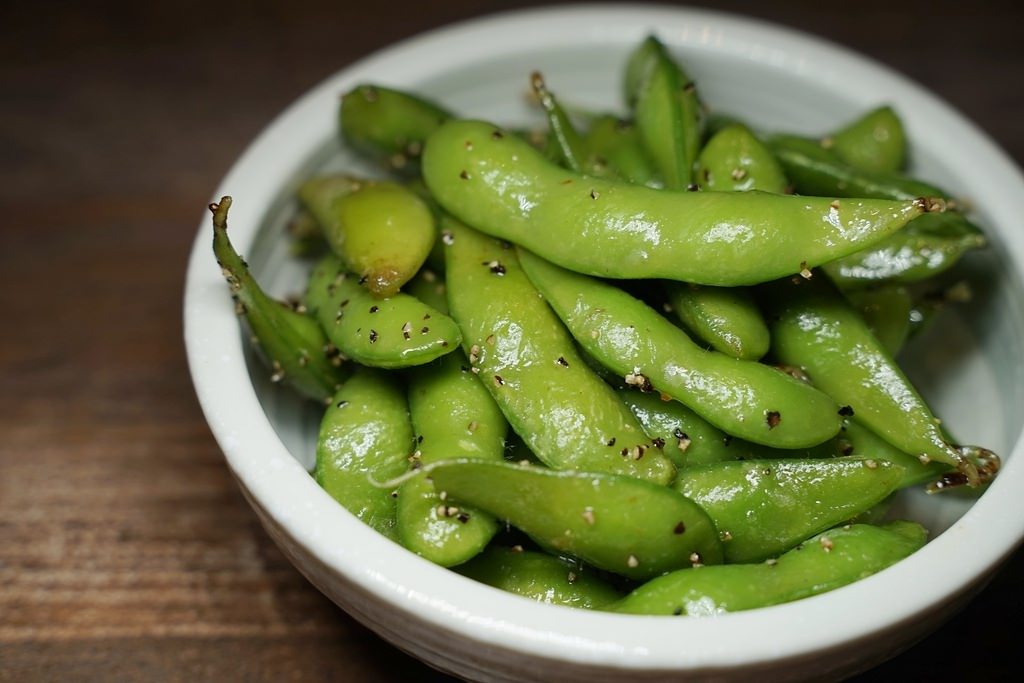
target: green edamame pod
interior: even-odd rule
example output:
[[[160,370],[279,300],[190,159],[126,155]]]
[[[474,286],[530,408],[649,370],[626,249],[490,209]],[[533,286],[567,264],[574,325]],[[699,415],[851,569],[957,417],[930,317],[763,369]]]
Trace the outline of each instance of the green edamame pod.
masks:
[[[785,603],[836,589],[878,572],[908,556],[924,545],[928,532],[913,522],[894,522],[882,527],[859,524],[832,529],[812,538],[774,561],[757,564],[729,565],[677,571],[646,583],[608,609],[619,613],[706,616]]]
[[[875,109],[858,118],[825,138],[827,147],[840,159],[846,163],[869,172],[898,172],[904,167],[906,156],[906,140],[902,123],[893,109],[887,105]]]
[[[335,395],[322,420],[318,437],[314,477],[324,490],[362,521],[389,538],[396,540],[396,503],[391,490],[375,486],[371,480],[386,481],[400,475],[406,470],[414,441],[405,396],[392,377],[376,370],[361,367]]]
[[[508,424],[486,389],[468,367],[468,363],[459,351],[411,371],[409,375],[409,409],[417,441],[414,462],[423,465],[449,458],[475,458],[502,461]],[[398,537],[404,547],[441,566],[454,566],[480,553],[497,531],[498,523],[489,515],[469,508],[459,509],[443,500],[427,478],[415,478],[400,486],[397,504]]]
[[[787,180],[781,167],[773,154],[747,127],[740,124],[733,124],[722,129],[709,140],[701,151],[697,161],[696,180],[701,189],[715,191],[740,191],[759,190],[775,193],[785,193],[787,186]]]
[[[946,271],[968,251],[986,246],[987,241],[980,229],[956,211],[925,215],[913,220],[902,230],[872,247],[835,260],[822,266],[830,279],[843,289],[851,289],[881,282],[906,284],[920,281]]]
[[[672,489],[632,477],[590,472],[566,471],[474,460],[454,460],[438,463],[425,470],[438,491],[445,491],[451,499],[478,507],[522,530],[544,548],[576,557],[594,566],[634,579],[645,579],[695,563],[714,564],[721,562],[722,549],[713,523],[699,506]]]
[[[580,344],[606,366],[625,377],[627,384],[660,391],[688,406],[712,424],[729,433],[756,443],[782,448],[800,448],[816,445],[834,436],[841,428],[837,405],[822,392],[774,368],[698,348],[685,333],[642,302],[610,284],[559,268],[528,252],[519,249],[521,266]]]
[[[601,176],[610,175],[634,184],[660,188],[663,184],[651,161],[644,150],[635,126],[631,123],[614,116],[601,116],[593,121],[584,139],[584,145],[588,153],[587,166],[589,175]]]
[[[618,600],[621,596],[613,587],[584,568],[544,553],[492,546],[471,561],[456,568],[457,573],[490,586],[544,603],[562,605],[586,609],[597,609]]]
[[[972,486],[978,483],[977,469],[944,439],[938,421],[898,366],[870,331],[863,319],[824,278],[818,276],[809,280],[779,281],[766,288],[764,302],[774,313],[772,326],[773,352],[781,362],[803,368],[817,387],[848,408],[857,419],[894,446],[907,453],[952,465],[966,475]]]
[[[832,439],[815,447],[806,449],[777,449],[749,442],[729,435],[715,427],[678,401],[665,399],[654,393],[646,393],[632,389],[619,389],[618,395],[638,419],[647,435],[657,442],[665,442],[664,451],[678,468],[705,465],[717,462],[763,458],[816,458],[832,457],[842,454]],[[845,443],[846,448],[853,448]]]
[[[428,205],[411,190],[395,183],[380,181],[356,181],[327,176],[306,181],[299,189],[299,195],[320,224],[327,242],[349,270],[362,278],[362,284],[378,297],[392,296],[419,270],[429,255],[436,236],[434,216]]]
[[[446,315],[448,315],[447,290],[444,278],[431,268],[425,267],[405,286],[405,291],[425,304]]]
[[[896,356],[906,340],[909,332],[911,310],[914,302],[906,287],[891,286],[872,289],[846,291],[844,295],[863,317],[870,330],[890,355]]]
[[[424,364],[456,349],[461,340],[461,333],[452,319],[408,294],[400,293],[385,299],[376,299],[360,284],[357,276],[347,273],[339,259],[332,255],[324,258],[313,270],[306,297],[306,305],[319,322],[333,344],[346,356],[364,365],[385,368],[398,368]]]
[[[934,186],[899,174],[886,172],[869,172],[842,161],[818,141],[791,135],[776,135],[768,138],[767,143],[778,159],[788,179],[799,194],[814,196],[856,197],[898,200],[910,200],[921,197],[935,197],[948,198],[948,194]]]
[[[733,357],[748,360],[757,360],[764,356],[770,345],[769,331],[750,293],[741,288],[710,287],[674,282],[665,282],[668,302],[676,315],[689,331],[716,350]]]
[[[621,278],[664,278],[711,285],[751,284],[791,274],[873,245],[934,205],[928,201],[838,200],[759,193],[672,192],[581,176],[553,165],[532,148],[488,123],[452,120],[429,138],[423,159],[424,180],[445,210],[487,234],[515,242],[564,267],[599,276]]]
[[[415,172],[424,141],[435,128],[452,116],[447,111],[438,105],[415,95],[375,85],[361,85],[342,96],[340,111],[340,128],[343,139],[358,150],[372,157],[380,159],[396,171]]]
[[[463,331],[463,344],[473,368],[492,395],[513,428],[539,458],[552,468],[612,472],[666,484],[671,480],[675,469],[663,453],[650,445],[639,424],[607,384],[595,375],[577,353],[571,338],[522,271],[514,249],[450,220],[445,222],[447,249],[447,277],[451,312]]]
[[[850,519],[876,505],[896,489],[903,474],[902,468],[884,460],[845,457],[828,459],[797,459],[724,462],[681,470],[673,487],[703,508],[714,522],[722,540],[726,563],[743,563],[759,561],[782,553],[808,537]]]
[[[342,359],[331,346],[315,320],[283,303],[268,297],[252,276],[245,262],[234,249],[227,234],[227,215],[232,202],[231,197],[223,197],[220,202],[209,207],[213,215],[214,236],[213,245],[214,254],[228,283],[239,314],[245,317],[263,357],[272,369],[271,379],[275,382],[285,381],[305,396],[323,402],[327,402],[349,374],[349,369],[342,366]]]
[[[578,173],[586,172],[584,165],[586,154],[581,136],[576,130],[569,116],[548,89],[540,72],[533,72],[531,79],[532,88],[546,115],[549,123],[550,137],[559,153],[560,160],[565,167]]]
[[[650,36],[638,47],[627,66],[626,83],[628,100],[632,103],[634,116],[641,141],[669,189],[686,189],[693,181],[693,167],[698,154],[700,139],[700,106],[693,81],[671,57],[665,48],[654,36]]]
[[[854,419],[847,419],[838,440],[847,454],[855,454],[861,457],[884,461],[897,465],[902,469],[902,476],[896,488],[901,489],[928,482],[933,482],[951,470],[950,466],[939,462],[922,463],[919,458],[901,451],[890,444]]]

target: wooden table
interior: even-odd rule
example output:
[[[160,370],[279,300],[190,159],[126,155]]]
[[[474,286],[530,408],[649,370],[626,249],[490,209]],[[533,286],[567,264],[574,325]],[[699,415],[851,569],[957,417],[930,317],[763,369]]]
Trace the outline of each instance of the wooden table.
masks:
[[[426,12],[427,3],[399,2],[347,10],[342,2],[178,2],[173,9],[127,2],[61,9],[4,4],[0,17],[0,511],[0,680],[448,680],[382,642],[328,602],[283,559],[239,494],[198,408],[188,377],[181,339],[181,298],[186,257],[201,210],[226,169],[253,136],[291,100],[329,74],[379,47],[436,25],[529,2],[455,0]],[[1014,4],[863,1],[857,4],[816,2],[764,3],[733,0],[715,6],[769,18],[831,38],[894,66],[946,98],[987,130],[1019,162],[1024,158],[1022,13]],[[875,673],[923,678],[984,673],[991,680],[1009,677],[1018,657],[1012,625],[1019,624],[1024,558],[1019,552],[988,589],[944,629]]]

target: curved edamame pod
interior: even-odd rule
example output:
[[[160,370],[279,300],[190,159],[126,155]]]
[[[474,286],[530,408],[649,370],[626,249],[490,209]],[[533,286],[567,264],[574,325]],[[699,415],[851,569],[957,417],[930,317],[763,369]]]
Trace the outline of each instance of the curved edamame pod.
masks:
[[[399,171],[415,171],[425,140],[434,129],[452,116],[445,109],[434,103],[412,94],[375,85],[359,85],[341,98],[340,115],[340,128],[343,139],[359,151],[385,161],[390,168]]]
[[[850,289],[881,282],[906,284],[920,281],[946,271],[968,251],[986,246],[987,240],[978,227],[955,211],[921,216],[908,224],[904,229],[872,247],[824,264],[822,268],[839,288]]]
[[[764,356],[771,344],[768,328],[749,291],[742,288],[711,287],[666,281],[665,285],[668,301],[673,311],[686,328],[717,351],[743,360],[757,360]]]
[[[541,460],[555,469],[567,468],[624,474],[665,484],[671,480],[675,469],[659,448],[652,448],[639,424],[610,388],[588,368],[576,351],[572,339],[523,273],[514,249],[449,219],[445,224],[447,247],[446,272],[451,312],[464,333],[463,344],[472,365],[514,429]]]
[[[299,194],[321,226],[328,243],[349,271],[360,276],[362,284],[378,297],[393,296],[423,265],[431,251],[436,235],[434,215],[428,205],[411,190],[401,185],[384,181],[356,181],[329,176],[308,180],[300,187]]]
[[[214,253],[228,283],[239,314],[244,316],[262,353],[272,370],[272,382],[285,381],[305,396],[323,402],[327,402],[349,374],[349,369],[342,366],[342,359],[330,344],[316,321],[307,315],[267,296],[250,273],[247,265],[234,249],[227,234],[227,215],[232,202],[231,197],[223,197],[219,203],[209,205],[213,215],[214,236],[213,245]]]
[[[914,522],[893,522],[883,527],[858,524],[833,529],[818,535],[784,554],[777,560],[758,564],[730,565],[676,571],[648,582],[608,609],[619,613],[707,616],[768,606],[792,601],[838,588],[880,571],[911,554],[924,545],[928,533]]]
[[[610,284],[562,269],[520,248],[520,261],[524,270],[581,345],[606,366],[625,377],[627,383],[665,393],[692,409],[713,425],[752,442],[782,448],[800,448],[816,445],[834,436],[841,428],[837,405],[824,393],[771,367],[700,349],[682,331],[642,302]]]
[[[772,152],[743,124],[733,124],[723,128],[707,141],[697,160],[697,182],[701,189],[712,191],[743,191],[758,190],[775,193],[784,193],[788,187],[784,172]]]
[[[898,172],[904,167],[906,156],[906,139],[902,123],[893,109],[888,106],[882,106],[868,112],[825,138],[823,142],[839,159],[853,166],[871,172]]]
[[[581,136],[576,130],[569,116],[548,89],[540,72],[534,72],[531,76],[531,86],[548,119],[550,134],[550,139],[554,142],[562,162],[567,168],[578,173],[587,172],[584,165],[586,154]]]
[[[413,433],[404,395],[392,377],[385,373],[361,367],[335,395],[322,420],[318,437],[314,477],[324,490],[362,521],[392,540],[396,540],[395,498],[392,491],[374,485],[370,480],[385,481],[401,474],[406,470],[413,443]]]
[[[306,303],[334,345],[346,356],[364,365],[385,368],[398,368],[424,364],[456,349],[462,338],[458,327],[452,319],[408,294],[400,293],[385,299],[374,298],[359,282],[359,278],[346,272],[339,259],[333,255],[324,258],[313,270],[306,297]]]
[[[861,514],[883,500],[897,488],[903,474],[903,468],[880,459],[843,457],[827,459],[783,459],[724,462],[681,470],[673,487],[703,508],[714,522],[722,540],[726,563],[756,562],[782,553],[808,537]]]
[[[456,568],[458,573],[482,583],[541,602],[588,609],[600,608],[621,598],[619,592],[606,582],[579,566],[544,553],[492,546],[471,561]]]
[[[502,461],[508,424],[490,395],[469,367],[462,353],[458,351],[447,355],[430,364],[414,368],[409,375],[409,408],[417,442],[414,454],[414,468],[444,459],[465,457]],[[400,486],[397,504],[398,537],[404,547],[441,566],[457,565],[477,555],[497,532],[499,526],[492,516],[475,510],[455,508],[442,499],[427,478],[414,478]]]
[[[693,81],[671,57],[665,47],[653,36],[649,36],[636,50],[630,58],[625,78],[628,101],[632,103],[634,117],[641,142],[669,189],[687,189],[693,181],[693,168],[699,150],[700,136],[700,106]]]
[[[954,466],[966,476],[973,487],[979,482],[976,468],[945,440],[938,421],[898,366],[870,331],[863,319],[824,278],[815,277],[810,280],[779,281],[766,288],[764,302],[774,313],[771,326],[774,353],[781,362],[803,368],[816,386],[844,406],[861,422],[894,446],[907,453]]]
[[[525,143],[485,122],[451,121],[440,128],[429,138],[423,157],[423,178],[442,206],[462,220],[491,235],[512,241],[568,268],[600,276],[622,278],[665,278],[712,285],[751,284],[790,274],[871,246],[934,206],[930,201],[839,200],[758,193],[671,192],[580,176],[555,166]]]
[[[697,563],[714,564],[721,562],[722,549],[713,523],[699,506],[672,489],[633,477],[591,472],[558,471],[541,468],[475,460],[454,460],[434,464],[425,470],[438,491],[445,491],[451,499],[483,509],[523,531],[544,548],[574,556],[594,566],[634,579],[650,578],[668,571]]]

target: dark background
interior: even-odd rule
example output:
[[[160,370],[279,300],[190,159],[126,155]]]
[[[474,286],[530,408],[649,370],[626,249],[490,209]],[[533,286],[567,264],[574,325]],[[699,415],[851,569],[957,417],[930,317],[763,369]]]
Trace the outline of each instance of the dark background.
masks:
[[[202,208],[232,161],[270,119],[302,92],[361,56],[419,31],[472,16],[535,3],[470,1],[368,3],[352,6],[334,2],[178,2],[163,8],[126,2],[62,8],[50,3],[3,4],[0,14],[0,680],[448,680],[378,640],[320,595],[286,562],[259,526],[231,479],[194,399],[181,343],[181,299],[186,258]],[[1017,3],[955,2],[733,2],[713,5],[800,28],[869,54],[924,84],[977,122],[1020,163],[1024,158],[1024,42]],[[997,680],[1015,673],[1024,558],[1019,552],[985,592],[945,628],[871,675]]]

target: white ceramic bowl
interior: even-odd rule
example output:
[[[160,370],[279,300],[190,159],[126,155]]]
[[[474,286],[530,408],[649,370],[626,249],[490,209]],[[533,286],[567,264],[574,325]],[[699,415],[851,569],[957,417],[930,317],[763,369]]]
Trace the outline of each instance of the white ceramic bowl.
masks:
[[[276,294],[299,290],[302,270],[286,257],[282,233],[298,181],[319,169],[360,166],[336,141],[337,96],[359,82],[371,81],[421,92],[464,114],[504,122],[537,120],[522,96],[531,70],[539,68],[564,100],[603,109],[618,106],[619,79],[626,52],[652,30],[688,65],[706,101],[721,110],[734,112],[767,129],[822,132],[869,106],[889,101],[904,115],[918,175],[960,191],[978,207],[977,219],[990,230],[993,247],[975,260],[982,278],[976,304],[945,320],[941,332],[903,356],[913,378],[962,440],[990,445],[1003,455],[1005,466],[997,482],[978,500],[908,494],[900,501],[900,512],[927,524],[936,536],[924,549],[889,570],[832,593],[786,605],[706,619],[620,616],[538,604],[486,587],[424,561],[371,531],[326,495],[307,473],[314,450],[317,411],[268,385],[264,371],[252,363],[212,252],[208,215],[202,219],[189,268],[185,303],[186,343],[197,395],[230,467],[268,531],[298,568],[337,604],[398,647],[461,677],[492,681],[663,681],[685,672],[699,678],[781,680],[852,673],[888,658],[932,629],[959,607],[1018,543],[1024,531],[1024,464],[1020,435],[1024,419],[1024,287],[1024,233],[1019,208],[1024,179],[1008,158],[968,121],[916,85],[872,61],[806,35],[753,20],[699,10],[609,5],[536,10],[470,21],[403,42],[341,71],[297,101],[254,140],[213,196],[234,195],[230,233],[262,281]]]

